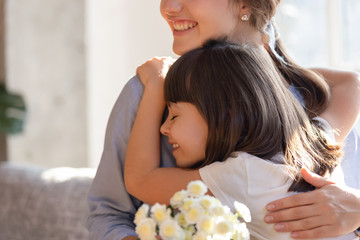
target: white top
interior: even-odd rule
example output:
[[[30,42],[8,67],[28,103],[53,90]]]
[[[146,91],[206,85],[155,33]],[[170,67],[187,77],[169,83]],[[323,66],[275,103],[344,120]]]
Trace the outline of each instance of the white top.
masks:
[[[264,218],[267,212],[265,206],[271,201],[295,194],[294,192],[287,192],[293,180],[289,178],[286,165],[278,164],[273,163],[244,152],[239,152],[236,158],[229,158],[223,162],[216,162],[204,167],[200,169],[200,174],[202,179],[212,193],[224,204],[230,207],[230,209],[235,213],[234,205],[234,201],[238,201],[244,203],[250,210],[252,220],[247,225],[253,239],[274,239],[278,240],[291,239],[290,233],[280,233],[275,231],[272,224],[268,224],[264,222]],[[343,182],[343,178],[341,168],[337,168],[331,178],[337,182]],[[351,239],[358,239],[353,233],[335,238],[326,238],[329,239],[340,239],[344,240]],[[283,158],[279,153],[276,158]]]

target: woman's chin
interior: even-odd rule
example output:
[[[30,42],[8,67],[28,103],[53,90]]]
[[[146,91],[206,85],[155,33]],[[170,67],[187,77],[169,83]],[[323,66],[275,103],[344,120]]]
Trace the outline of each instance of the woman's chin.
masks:
[[[193,44],[191,45],[189,44],[185,44],[179,43],[175,41],[174,40],[173,47],[173,51],[175,54],[180,56],[196,48],[201,47]]]

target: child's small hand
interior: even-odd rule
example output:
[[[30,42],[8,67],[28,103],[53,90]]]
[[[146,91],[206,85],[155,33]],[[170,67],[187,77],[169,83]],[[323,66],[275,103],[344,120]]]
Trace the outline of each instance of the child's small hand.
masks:
[[[136,71],[136,73],[140,78],[145,87],[146,86],[150,83],[159,83],[162,85],[168,70],[175,60],[171,57],[154,57],[138,67]]]

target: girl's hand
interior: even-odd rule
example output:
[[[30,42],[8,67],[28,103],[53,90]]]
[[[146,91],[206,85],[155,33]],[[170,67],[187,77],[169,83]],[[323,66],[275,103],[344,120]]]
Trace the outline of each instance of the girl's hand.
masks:
[[[150,83],[158,83],[162,84],[163,83],[168,70],[175,60],[173,58],[169,57],[154,57],[138,67],[136,71],[136,73],[140,78],[145,87]]]
[[[271,212],[265,216],[266,223],[275,223],[275,229],[280,232],[292,232],[291,237],[297,239],[306,239],[334,237],[352,232],[360,226],[360,191],[343,186],[337,185],[327,179],[311,173],[306,170],[302,170],[302,174],[304,179],[319,189],[310,192],[298,194],[272,202],[267,205],[267,210]]]

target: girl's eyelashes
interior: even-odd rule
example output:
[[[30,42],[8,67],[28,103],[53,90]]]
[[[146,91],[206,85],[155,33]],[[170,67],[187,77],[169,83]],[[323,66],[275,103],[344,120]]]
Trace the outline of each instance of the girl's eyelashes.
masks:
[[[174,120],[177,116],[178,115],[172,115],[174,116],[170,117],[170,120]]]

